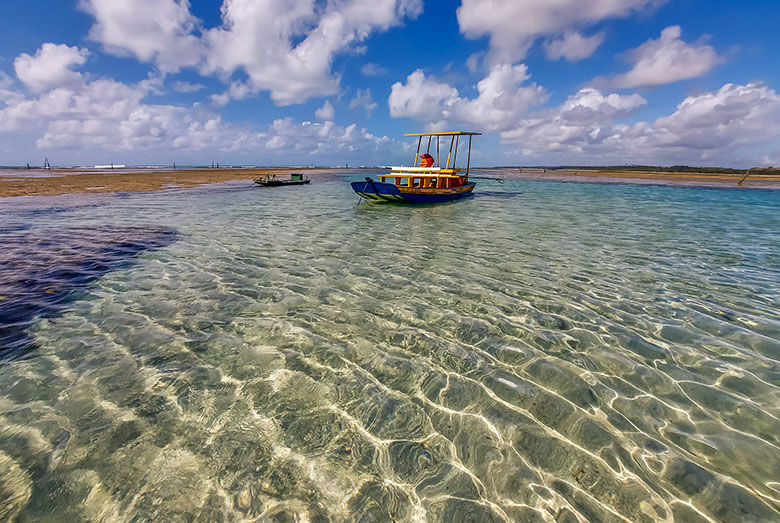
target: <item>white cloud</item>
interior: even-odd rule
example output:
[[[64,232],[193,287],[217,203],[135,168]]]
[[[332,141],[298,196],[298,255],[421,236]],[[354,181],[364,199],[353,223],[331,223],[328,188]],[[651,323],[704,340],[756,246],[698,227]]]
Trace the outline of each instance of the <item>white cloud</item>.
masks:
[[[311,97],[337,94],[340,78],[330,70],[336,54],[359,51],[359,44],[376,31],[383,31],[400,24],[405,17],[416,17],[422,10],[421,0],[333,0],[323,3],[312,0],[224,0],[221,8],[222,26],[208,29],[200,28],[200,21],[190,14],[188,0],[81,0],[81,7],[94,16],[96,21],[89,33],[91,38],[102,43],[109,52],[132,55],[142,61],[154,62],[163,72],[175,71],[182,67],[197,67],[202,74],[217,74],[227,82],[235,71],[243,70],[249,78],[247,84],[253,94],[266,89],[277,106],[299,103]]]
[[[388,74],[388,69],[379,65],[369,62],[362,66],[361,73],[365,76],[382,76]]]
[[[15,91],[9,89],[14,85],[14,79],[9,75],[3,71],[0,71],[0,105],[9,105],[18,103],[24,99],[24,94]],[[2,127],[1,123],[0,127]]]
[[[628,96],[613,94],[605,96],[594,88],[584,88],[569,98],[559,107],[532,114],[514,129],[501,133],[501,142],[515,144],[527,155],[537,155],[553,152],[580,154],[588,150],[602,150],[605,140],[613,138],[616,132],[611,125],[615,119],[631,114],[647,102],[637,94]]]
[[[385,30],[400,23],[405,16],[416,16],[420,11],[420,3],[401,0],[345,0],[329,3],[320,15],[311,0],[296,0],[284,2],[280,0],[225,0],[223,7],[223,27],[210,30],[205,34],[210,47],[204,71],[228,74],[239,68],[245,69],[254,90],[270,90],[272,100],[279,105],[298,103],[314,96],[326,96],[336,94],[340,79],[331,73],[331,64],[335,55],[364,40],[375,30]]]
[[[243,82],[232,82],[228,91],[231,99],[237,100],[241,100],[247,98],[251,94],[252,90],[250,86]]]
[[[479,69],[480,60],[484,59],[485,53],[477,52],[472,54],[467,58],[466,62],[466,66],[469,71],[473,73]]]
[[[0,89],[4,90],[10,88],[14,82],[13,78],[4,71],[0,71]]]
[[[396,142],[386,137],[377,137],[352,125],[341,127],[330,121],[320,123],[296,122],[289,118],[276,121],[255,131],[247,125],[226,122],[214,111],[199,103],[188,107],[145,103],[144,98],[158,92],[163,80],[157,76],[132,84],[101,78],[72,85],[55,87],[29,97],[21,92],[0,90],[5,105],[0,105],[0,132],[37,134],[36,147],[48,151],[59,151],[59,157],[68,156],[75,162],[89,162],[84,157],[98,152],[115,154],[148,151],[159,157],[186,151],[190,154],[199,151],[224,151],[253,158],[277,158],[280,163],[290,163],[290,150],[307,163],[330,160],[338,163],[352,157],[372,158],[395,154],[400,148]],[[243,87],[236,83],[224,96],[240,96]],[[0,75],[3,87],[13,87],[9,77]]]
[[[180,67],[194,66],[201,62],[205,50],[200,39],[193,33],[200,21],[189,13],[189,0],[79,0],[79,7],[94,17],[96,21],[89,31],[89,37],[93,40],[101,43],[107,52],[122,56],[131,55],[144,62],[154,61],[159,68],[166,72],[176,72]]]
[[[198,83],[191,83],[183,81],[176,81],[173,86],[173,90],[177,92],[184,93],[190,93],[199,91],[205,88],[205,85]]]
[[[223,107],[227,105],[230,101],[230,97],[229,92],[224,92],[222,93],[215,93],[210,96],[210,100],[215,106],[219,107]]]
[[[614,77],[609,83],[616,87],[623,88],[659,85],[696,77],[705,73],[718,63],[720,59],[712,47],[708,45],[689,44],[680,39],[681,33],[681,26],[669,26],[663,30],[659,39],[655,40],[651,39],[629,53],[633,67],[631,71]]]
[[[519,0],[515,1],[495,0],[464,0],[456,12],[461,32],[468,38],[476,39],[486,36],[490,37],[490,63],[507,62],[513,63],[524,58],[529,48],[539,36],[548,34],[555,35],[561,34],[578,26],[585,26],[609,18],[628,16],[634,12],[660,4],[665,0],[592,0],[588,1],[576,0]]]
[[[232,82],[227,91],[220,93],[212,94],[210,97],[211,102],[218,107],[224,107],[229,103],[231,99],[236,100],[241,100],[246,98],[253,94],[252,88],[246,82]]]
[[[591,56],[595,51],[604,41],[605,34],[601,32],[588,37],[582,36],[579,32],[573,31],[566,31],[560,38],[546,42],[544,46],[548,57],[553,60],[558,60],[563,58],[571,62],[575,62]]]
[[[335,116],[335,110],[333,106],[329,100],[326,100],[321,108],[317,109],[315,112],[315,117],[320,120],[333,120]]]
[[[365,147],[375,147],[388,139],[379,139],[363,130],[358,129],[354,123],[346,127],[337,126],[333,121],[319,122],[313,122],[305,121],[298,124],[290,117],[274,120],[269,129],[270,138],[265,145],[266,149],[289,152],[293,152],[315,158],[320,154],[332,154],[338,151],[346,152],[355,151]]]
[[[81,74],[72,70],[71,67],[84,64],[89,54],[88,50],[50,43],[44,43],[33,56],[23,53],[14,60],[14,66],[17,77],[33,91],[39,92],[56,87],[71,87],[81,84],[83,79]]]
[[[676,111],[670,116],[657,119],[648,134],[654,144],[658,146],[716,152],[720,150],[742,145],[763,142],[780,135],[780,98],[775,91],[762,84],[751,83],[746,85],[726,84],[717,92],[688,97],[679,104]]]
[[[449,85],[426,77],[422,69],[418,69],[407,77],[406,83],[397,82],[393,84],[388,102],[391,117],[406,117],[431,122],[438,121],[446,117],[452,105],[458,100],[459,94],[457,90]]]
[[[681,102],[674,113],[651,122],[641,121],[633,124],[615,123],[617,119],[627,116],[646,103],[639,95],[603,95],[596,89],[586,87],[571,97],[561,106],[531,115],[515,128],[501,134],[502,143],[515,145],[527,156],[578,163],[603,163],[607,161],[663,164],[709,162],[733,165],[736,157],[744,148],[763,144],[780,136],[780,98],[775,91],[761,84],[752,83],[745,85],[726,84],[718,91],[689,97]],[[747,163],[757,163],[754,158]]]
[[[440,128],[446,123],[464,123],[474,125],[482,129],[502,131],[512,127],[531,106],[544,102],[548,98],[543,89],[535,84],[523,85],[529,77],[525,64],[518,65],[500,64],[493,67],[487,76],[477,84],[478,97],[472,99],[461,97],[457,89],[448,85],[426,77],[420,68],[408,76],[406,84],[398,82],[393,85],[388,102],[392,117],[409,117],[428,122],[432,128]]]
[[[377,105],[373,100],[371,91],[368,87],[366,90],[358,89],[356,95],[350,102],[349,107],[352,109],[362,107],[366,110],[367,115],[370,116]]]
[[[774,151],[764,156],[761,161],[761,165],[767,167],[773,167],[777,168],[780,167],[780,150]]]

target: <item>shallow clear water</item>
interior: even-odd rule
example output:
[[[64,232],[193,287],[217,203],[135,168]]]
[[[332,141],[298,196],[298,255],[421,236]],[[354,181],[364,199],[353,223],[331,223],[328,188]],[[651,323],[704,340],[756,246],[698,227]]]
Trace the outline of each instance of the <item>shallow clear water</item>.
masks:
[[[240,183],[152,194],[5,200],[0,203],[0,238],[3,242],[0,307],[6,344],[0,365],[0,519],[236,520],[537,520],[771,520],[780,518],[780,254],[780,192],[508,181],[479,183],[474,197],[450,204],[412,207],[357,202],[345,176],[299,188],[255,189]]]

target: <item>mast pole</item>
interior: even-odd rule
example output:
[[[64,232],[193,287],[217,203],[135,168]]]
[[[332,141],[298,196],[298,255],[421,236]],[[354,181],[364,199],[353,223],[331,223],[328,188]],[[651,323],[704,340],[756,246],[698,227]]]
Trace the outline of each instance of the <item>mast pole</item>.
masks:
[[[468,152],[467,162],[466,177],[468,177],[470,168],[470,159],[471,145],[472,137],[473,136],[469,135],[469,139]]]
[[[421,144],[422,136],[420,136],[418,140],[417,149],[417,151],[416,151],[413,163],[413,167],[417,167],[417,164],[419,152]]]

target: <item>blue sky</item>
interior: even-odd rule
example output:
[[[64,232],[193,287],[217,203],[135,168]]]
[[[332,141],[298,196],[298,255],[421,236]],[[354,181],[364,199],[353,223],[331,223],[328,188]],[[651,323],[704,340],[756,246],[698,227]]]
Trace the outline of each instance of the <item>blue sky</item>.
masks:
[[[775,54],[780,47],[777,0],[725,1],[683,0],[448,0],[60,0],[2,3],[0,15],[0,164],[41,163],[44,156],[61,165],[105,163],[150,164],[210,164],[374,165],[412,161],[408,142],[400,136],[403,132],[450,129],[476,130],[486,133],[475,144],[474,161],[479,165],[633,164],[754,166],[780,164],[780,74]]]

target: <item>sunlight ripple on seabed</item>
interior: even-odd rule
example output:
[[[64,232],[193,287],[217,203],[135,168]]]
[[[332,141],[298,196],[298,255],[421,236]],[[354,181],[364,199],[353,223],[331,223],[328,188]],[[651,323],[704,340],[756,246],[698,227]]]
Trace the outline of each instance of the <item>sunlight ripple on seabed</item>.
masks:
[[[56,265],[75,245],[105,245],[106,232],[127,224],[136,243],[147,238],[154,249],[137,249],[74,287],[46,281],[70,296],[55,310],[34,309],[22,327],[26,353],[0,363],[0,518],[111,519],[257,519],[343,520],[540,521],[772,520],[780,518],[779,453],[780,265],[780,203],[775,194],[651,187],[605,186],[508,181],[480,197],[448,205],[417,207],[356,205],[343,179],[291,191],[250,191],[229,185],[174,193],[95,198],[95,205],[57,207],[57,223],[82,232],[54,235],[45,263]],[[0,207],[4,237],[37,237],[49,230],[51,215],[18,205]],[[18,240],[6,256],[36,256]],[[62,272],[29,274],[37,283]]]

